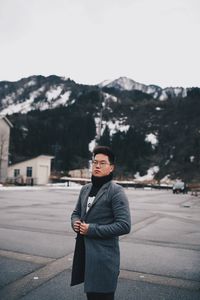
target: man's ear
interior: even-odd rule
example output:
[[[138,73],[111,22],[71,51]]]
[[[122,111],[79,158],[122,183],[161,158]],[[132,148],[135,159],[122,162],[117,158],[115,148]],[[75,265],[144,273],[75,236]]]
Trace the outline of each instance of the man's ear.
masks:
[[[110,165],[111,169],[111,171],[112,173],[114,169],[114,165]]]

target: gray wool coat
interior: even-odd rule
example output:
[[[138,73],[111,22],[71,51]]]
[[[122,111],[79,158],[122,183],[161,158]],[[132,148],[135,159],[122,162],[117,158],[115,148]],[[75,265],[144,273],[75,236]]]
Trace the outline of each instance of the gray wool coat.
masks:
[[[87,184],[81,189],[78,201],[71,217],[72,224],[72,228],[75,221],[81,219],[90,224],[87,234],[84,237],[85,254],[84,271],[84,289],[86,293],[91,292],[107,293],[114,292],[117,286],[117,282],[120,269],[120,261],[119,236],[129,233],[131,228],[131,220],[128,200],[121,186],[111,181],[104,184],[98,192],[91,207],[87,213],[86,212],[87,201],[92,185],[91,183]],[[72,273],[74,269],[78,270],[80,262],[77,258],[78,254],[75,251]]]

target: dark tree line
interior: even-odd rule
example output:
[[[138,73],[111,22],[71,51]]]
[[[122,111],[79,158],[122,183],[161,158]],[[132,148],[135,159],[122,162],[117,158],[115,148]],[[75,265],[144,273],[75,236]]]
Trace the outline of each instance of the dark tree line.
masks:
[[[69,110],[62,108],[42,112],[36,111],[32,112],[26,115],[17,114],[12,116],[12,121],[14,126],[11,132],[11,162],[15,162],[42,154],[46,154],[55,156],[53,168],[60,170],[68,170],[70,169],[86,167],[90,156],[90,153],[88,147],[89,142],[94,138],[96,130],[94,121],[90,114],[83,115],[75,114],[71,115]]]
[[[161,169],[157,175],[158,180],[168,174],[173,178],[179,177],[187,181],[198,180],[200,177],[200,89],[196,88],[188,92],[188,96],[184,98],[176,98],[165,101],[156,100],[138,93],[123,93],[122,98],[118,101],[113,102],[109,100],[103,114],[103,121],[118,120],[125,117],[126,123],[130,127],[127,132],[119,131],[111,136],[108,126],[104,130],[103,134],[98,142],[98,144],[111,146],[116,154],[117,158],[117,164],[116,173],[118,176],[131,177],[138,171],[142,176],[147,172],[148,168],[157,165]],[[44,111],[32,111],[27,114],[15,114],[9,117],[14,126],[11,132],[11,145],[10,150],[12,163],[42,154],[47,154],[55,156],[53,168],[59,171],[87,167],[88,161],[91,157],[88,147],[89,143],[95,139],[96,133],[95,117],[98,116],[102,108],[102,95],[97,88],[91,89],[86,92],[82,91],[79,95],[75,102],[67,107],[62,107]],[[145,141],[146,135],[150,133],[156,134],[158,140],[158,144],[154,149],[151,144]],[[105,92],[113,92],[108,90]]]

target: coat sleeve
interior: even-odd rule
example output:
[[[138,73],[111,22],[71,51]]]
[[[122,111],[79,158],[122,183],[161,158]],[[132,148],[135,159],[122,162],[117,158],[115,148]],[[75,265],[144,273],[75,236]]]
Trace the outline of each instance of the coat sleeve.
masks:
[[[129,205],[128,200],[122,187],[120,186],[116,186],[112,194],[113,194],[111,198],[112,208],[114,219],[113,223],[104,225],[98,224],[93,224],[95,223],[89,224],[89,226],[87,236],[93,238],[108,238],[122,235],[127,234],[130,232],[131,228],[131,221]]]

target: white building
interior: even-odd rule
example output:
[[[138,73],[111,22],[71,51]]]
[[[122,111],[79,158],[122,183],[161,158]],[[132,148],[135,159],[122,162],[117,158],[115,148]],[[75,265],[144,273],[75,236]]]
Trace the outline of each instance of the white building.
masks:
[[[18,163],[9,166],[8,169],[8,175],[9,179],[19,184],[38,185],[43,185],[48,184],[51,171],[51,161],[54,157],[53,156],[45,155],[41,155],[34,158]]]
[[[5,182],[7,177],[8,165],[9,146],[10,138],[10,128],[14,127],[13,126],[9,120],[4,116],[0,116],[0,182]]]
[[[78,178],[86,178],[86,179],[91,177],[91,172],[90,170],[85,168],[86,169],[80,169],[72,170],[68,172],[71,177]]]

